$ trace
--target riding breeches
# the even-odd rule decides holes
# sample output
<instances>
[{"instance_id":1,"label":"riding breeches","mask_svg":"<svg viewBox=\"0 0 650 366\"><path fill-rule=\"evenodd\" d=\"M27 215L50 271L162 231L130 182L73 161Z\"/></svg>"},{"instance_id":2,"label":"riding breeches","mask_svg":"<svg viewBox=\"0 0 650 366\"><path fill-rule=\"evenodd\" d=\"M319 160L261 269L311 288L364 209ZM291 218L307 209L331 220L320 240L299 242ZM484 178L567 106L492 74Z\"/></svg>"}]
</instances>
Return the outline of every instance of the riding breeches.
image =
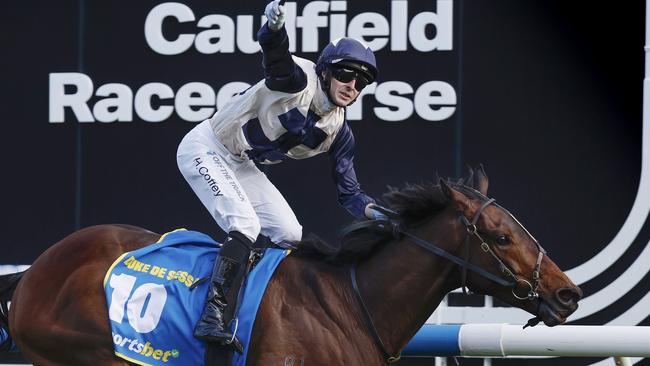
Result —
<instances>
[{"instance_id":1,"label":"riding breeches","mask_svg":"<svg viewBox=\"0 0 650 366\"><path fill-rule=\"evenodd\" d=\"M189 184L220 227L225 232L238 231L254 242L260 232L276 243L300 240L302 236L302 227L283 196L264 174L256 167L253 161L235 156L228 151L217 139L207 119L195 127L185 136L178 147L177 158L178 167Z\"/></svg>"}]
</instances>

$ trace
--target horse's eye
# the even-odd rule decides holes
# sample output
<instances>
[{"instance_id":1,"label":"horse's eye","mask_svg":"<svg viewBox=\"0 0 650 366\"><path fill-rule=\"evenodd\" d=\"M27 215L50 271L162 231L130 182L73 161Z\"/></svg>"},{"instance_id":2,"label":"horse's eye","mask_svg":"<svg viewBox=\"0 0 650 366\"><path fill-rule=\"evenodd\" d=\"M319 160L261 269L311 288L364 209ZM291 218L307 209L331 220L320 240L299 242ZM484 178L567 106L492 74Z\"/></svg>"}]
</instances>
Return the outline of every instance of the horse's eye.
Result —
<instances>
[{"instance_id":1,"label":"horse's eye","mask_svg":"<svg viewBox=\"0 0 650 366\"><path fill-rule=\"evenodd\" d=\"M505 235L501 235L496 238L496 243L499 245L506 245L510 243L510 239Z\"/></svg>"}]
</instances>

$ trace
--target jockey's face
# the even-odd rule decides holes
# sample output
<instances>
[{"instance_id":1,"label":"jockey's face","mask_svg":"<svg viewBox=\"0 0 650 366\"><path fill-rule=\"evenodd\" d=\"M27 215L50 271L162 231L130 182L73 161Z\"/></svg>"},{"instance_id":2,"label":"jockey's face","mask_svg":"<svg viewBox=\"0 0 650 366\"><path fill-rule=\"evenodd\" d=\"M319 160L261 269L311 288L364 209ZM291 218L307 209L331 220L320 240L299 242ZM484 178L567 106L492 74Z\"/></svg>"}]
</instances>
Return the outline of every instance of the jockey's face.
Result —
<instances>
[{"instance_id":1,"label":"jockey's face","mask_svg":"<svg viewBox=\"0 0 650 366\"><path fill-rule=\"evenodd\" d=\"M359 96L360 92L355 89L356 79L352 79L352 80L346 83L340 81L333 77L330 77L330 86L329 91L331 100L339 106L344 107L348 106L351 103Z\"/></svg>"}]
</instances>

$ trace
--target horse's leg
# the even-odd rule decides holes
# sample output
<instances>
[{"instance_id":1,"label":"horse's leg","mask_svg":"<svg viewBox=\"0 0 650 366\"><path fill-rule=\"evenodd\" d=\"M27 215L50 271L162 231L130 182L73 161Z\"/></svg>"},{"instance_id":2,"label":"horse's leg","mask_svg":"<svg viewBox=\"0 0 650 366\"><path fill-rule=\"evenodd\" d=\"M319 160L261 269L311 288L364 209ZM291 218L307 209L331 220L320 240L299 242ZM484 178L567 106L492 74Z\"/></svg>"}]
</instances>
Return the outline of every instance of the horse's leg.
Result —
<instances>
[{"instance_id":1,"label":"horse's leg","mask_svg":"<svg viewBox=\"0 0 650 366\"><path fill-rule=\"evenodd\" d=\"M113 226L102 226L82 230L66 238L46 251L23 276L14 294L10 316L10 326L14 339L26 358L36 365L126 365L114 353L103 286L104 275L114 260L124 252L155 241L157 236Z\"/></svg>"}]
</instances>

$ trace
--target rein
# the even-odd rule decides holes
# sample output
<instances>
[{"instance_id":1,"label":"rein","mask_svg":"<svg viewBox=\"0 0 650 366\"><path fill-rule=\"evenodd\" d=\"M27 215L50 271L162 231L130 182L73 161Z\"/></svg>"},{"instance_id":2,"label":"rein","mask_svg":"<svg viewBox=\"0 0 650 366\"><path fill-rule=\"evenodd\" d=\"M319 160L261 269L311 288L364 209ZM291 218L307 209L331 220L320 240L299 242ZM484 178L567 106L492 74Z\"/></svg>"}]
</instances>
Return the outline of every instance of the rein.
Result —
<instances>
[{"instance_id":1,"label":"rein","mask_svg":"<svg viewBox=\"0 0 650 366\"><path fill-rule=\"evenodd\" d=\"M545 251L535 239L538 250L538 255L532 275L532 283L528 280L517 277L513 272L493 250L481 236L476 225L483 211L491 204L496 204L494 199L487 199L476 212L471 221L460 213L460 219L466 227L465 246L466 258L464 259L449 253L433 242L422 239L402 229L399 224L389 219L380 221L373 220L352 224L344 230L343 235L358 230L375 226L380 229L390 229L395 237L402 235L408 237L415 244L462 267L462 283L463 293L467 294L466 286L467 280L467 271L472 271L502 286L510 288L513 295L516 299L534 301L540 296L537 291L540 280L540 269ZM388 364L400 361L401 353L396 356L391 356L377 331L371 316L360 292L357 280L357 265L353 264L350 268L350 275L353 289L357 299L361 306L365 322ZM491 255L498 264L503 277L497 276L474 264L469 261L470 245L470 239L473 235L480 240L482 250ZM514 291L520 282L530 288L526 296L520 296ZM537 325L541 320L538 314L536 316L528 321L524 328Z\"/></svg>"},{"instance_id":2,"label":"rein","mask_svg":"<svg viewBox=\"0 0 650 366\"><path fill-rule=\"evenodd\" d=\"M394 363L400 360L401 356L401 352L396 356L391 356L387 350L385 345L382 340L375 326L371 316L360 292L358 285L356 272L356 265L352 265L350 268L350 276L354 291L363 311L364 319L368 327L371 331L372 336L382 352L385 359L388 364Z\"/></svg>"}]
</instances>

